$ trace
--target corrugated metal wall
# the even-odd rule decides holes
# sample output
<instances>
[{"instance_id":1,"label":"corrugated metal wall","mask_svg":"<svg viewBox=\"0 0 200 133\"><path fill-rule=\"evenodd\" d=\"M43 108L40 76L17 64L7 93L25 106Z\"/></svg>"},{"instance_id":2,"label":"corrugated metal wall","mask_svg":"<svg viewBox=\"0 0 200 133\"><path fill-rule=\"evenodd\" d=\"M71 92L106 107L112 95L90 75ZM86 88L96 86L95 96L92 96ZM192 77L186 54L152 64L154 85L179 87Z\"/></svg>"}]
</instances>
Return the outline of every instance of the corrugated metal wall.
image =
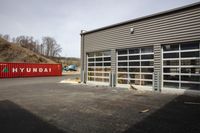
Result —
<instances>
[{"instance_id":1,"label":"corrugated metal wall","mask_svg":"<svg viewBox=\"0 0 200 133\"><path fill-rule=\"evenodd\" d=\"M27 63L14 63L0 62L0 78L8 78L25 77L34 77L51 76L61 76L62 74L62 64L45 64Z\"/></svg>"},{"instance_id":2,"label":"corrugated metal wall","mask_svg":"<svg viewBox=\"0 0 200 133\"><path fill-rule=\"evenodd\" d=\"M112 50L112 70L116 71L115 70L115 50L122 48L141 47L143 46L154 45L155 56L155 71L160 71L160 55L161 44L180 42L192 41L196 40L200 40L200 5L196 6L175 12L162 15L135 22L114 27L90 33L84 35L84 54L85 56L87 52L95 51ZM130 29L132 26L135 30L135 34L130 34ZM84 57L84 67L86 67L86 60Z\"/></svg>"}]
</instances>

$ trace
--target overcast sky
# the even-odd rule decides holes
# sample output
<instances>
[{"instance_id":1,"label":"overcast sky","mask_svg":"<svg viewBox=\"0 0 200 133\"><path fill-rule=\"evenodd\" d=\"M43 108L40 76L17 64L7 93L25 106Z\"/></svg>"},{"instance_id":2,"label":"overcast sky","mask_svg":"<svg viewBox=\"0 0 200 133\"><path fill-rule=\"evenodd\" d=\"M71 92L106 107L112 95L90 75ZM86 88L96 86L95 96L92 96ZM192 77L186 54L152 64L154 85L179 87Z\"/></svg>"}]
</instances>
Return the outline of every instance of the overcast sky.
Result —
<instances>
[{"instance_id":1,"label":"overcast sky","mask_svg":"<svg viewBox=\"0 0 200 133\"><path fill-rule=\"evenodd\" d=\"M40 39L44 36L49 36L54 37L57 41L61 45L63 49L62 56L73 57L80 57L80 30L90 30L105 26L135 18L170 9L200 1L200 0L0 0L0 34L8 34L14 37L21 35L33 36L36 39Z\"/></svg>"}]
</instances>

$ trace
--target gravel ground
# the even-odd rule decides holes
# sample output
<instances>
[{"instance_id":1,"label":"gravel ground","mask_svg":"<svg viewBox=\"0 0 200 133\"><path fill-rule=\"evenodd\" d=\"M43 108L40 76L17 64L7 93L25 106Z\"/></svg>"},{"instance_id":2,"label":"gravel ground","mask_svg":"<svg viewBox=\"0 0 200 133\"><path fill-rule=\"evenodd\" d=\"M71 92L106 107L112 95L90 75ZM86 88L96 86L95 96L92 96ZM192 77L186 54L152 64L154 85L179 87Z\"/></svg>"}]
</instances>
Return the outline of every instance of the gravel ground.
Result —
<instances>
[{"instance_id":1,"label":"gravel ground","mask_svg":"<svg viewBox=\"0 0 200 133\"><path fill-rule=\"evenodd\" d=\"M59 81L63 80L63 79L76 77L77 76L51 77L40 78L0 79L0 132L5 133L15 132L24 133L80 133L200 133L200 118L199 120L200 112L200 97L196 96L178 95L144 92L129 91L126 89L119 88L99 87L83 85L60 84Z\"/></svg>"}]
</instances>

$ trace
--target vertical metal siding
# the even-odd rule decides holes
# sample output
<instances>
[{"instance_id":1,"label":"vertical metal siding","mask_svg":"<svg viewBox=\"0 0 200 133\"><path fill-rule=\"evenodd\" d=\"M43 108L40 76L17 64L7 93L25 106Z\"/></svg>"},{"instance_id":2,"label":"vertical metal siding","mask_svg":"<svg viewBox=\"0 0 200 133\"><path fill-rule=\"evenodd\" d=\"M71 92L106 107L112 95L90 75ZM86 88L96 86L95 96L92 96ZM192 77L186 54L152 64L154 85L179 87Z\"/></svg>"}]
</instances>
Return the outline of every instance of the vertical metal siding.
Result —
<instances>
[{"instance_id":1,"label":"vertical metal siding","mask_svg":"<svg viewBox=\"0 0 200 133\"><path fill-rule=\"evenodd\" d=\"M114 87L116 83L115 79L116 80L115 78L117 69L116 71L116 49L111 49L111 72L113 73L112 77L113 75L112 79L113 77L113 83L112 81L113 85Z\"/></svg>"},{"instance_id":2,"label":"vertical metal siding","mask_svg":"<svg viewBox=\"0 0 200 133\"><path fill-rule=\"evenodd\" d=\"M153 87L157 87L153 89L160 91L159 90L161 89L161 82L160 84L161 80L161 74L162 76L161 71L161 45L159 44L155 44L154 47L154 74L157 74L158 76L158 78L154 78L154 82L153 80L154 84L155 84L159 82L159 84L156 84L158 85Z\"/></svg>"},{"instance_id":3,"label":"vertical metal siding","mask_svg":"<svg viewBox=\"0 0 200 133\"><path fill-rule=\"evenodd\" d=\"M85 36L81 35L81 52L80 50L81 54L81 62L80 60L81 64L81 74L80 72L81 78L81 82L84 82L84 77L83 79L84 73L84 67L85 69L84 65L85 67L84 62L84 55L85 55L84 52L84 37ZM87 56L85 56L85 57L86 57Z\"/></svg>"}]
</instances>

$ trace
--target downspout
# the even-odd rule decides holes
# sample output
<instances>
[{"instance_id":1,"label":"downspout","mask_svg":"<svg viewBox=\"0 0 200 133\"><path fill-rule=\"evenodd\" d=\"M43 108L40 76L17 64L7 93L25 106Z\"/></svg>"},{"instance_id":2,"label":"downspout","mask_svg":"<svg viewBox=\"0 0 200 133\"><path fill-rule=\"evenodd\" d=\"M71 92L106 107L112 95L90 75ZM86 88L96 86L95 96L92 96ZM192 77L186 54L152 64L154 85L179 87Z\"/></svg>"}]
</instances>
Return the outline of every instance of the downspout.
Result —
<instances>
[{"instance_id":1,"label":"downspout","mask_svg":"<svg viewBox=\"0 0 200 133\"><path fill-rule=\"evenodd\" d=\"M85 58L84 53L84 34L82 34L86 31L85 30L81 30L81 34L80 32L81 38L81 74L80 72L81 78L81 83L85 83L85 74L84 61L84 56Z\"/></svg>"}]
</instances>

